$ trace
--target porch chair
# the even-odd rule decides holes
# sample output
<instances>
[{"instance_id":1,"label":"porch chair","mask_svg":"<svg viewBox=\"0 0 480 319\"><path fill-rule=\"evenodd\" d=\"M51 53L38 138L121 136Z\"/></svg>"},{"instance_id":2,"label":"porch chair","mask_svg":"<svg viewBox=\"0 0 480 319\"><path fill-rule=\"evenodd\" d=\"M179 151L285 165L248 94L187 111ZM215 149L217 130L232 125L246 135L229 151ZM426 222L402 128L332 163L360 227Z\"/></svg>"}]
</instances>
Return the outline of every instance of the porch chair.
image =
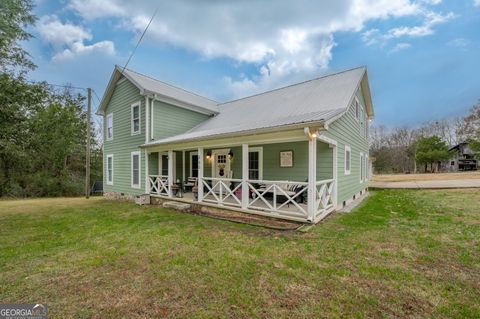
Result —
<instances>
[{"instance_id":1,"label":"porch chair","mask_svg":"<svg viewBox=\"0 0 480 319\"><path fill-rule=\"evenodd\" d=\"M186 182L184 184L184 190L186 193L188 187L189 188L191 192L193 189L193 187L197 186L198 180L198 178L196 177L188 177Z\"/></svg>"}]
</instances>

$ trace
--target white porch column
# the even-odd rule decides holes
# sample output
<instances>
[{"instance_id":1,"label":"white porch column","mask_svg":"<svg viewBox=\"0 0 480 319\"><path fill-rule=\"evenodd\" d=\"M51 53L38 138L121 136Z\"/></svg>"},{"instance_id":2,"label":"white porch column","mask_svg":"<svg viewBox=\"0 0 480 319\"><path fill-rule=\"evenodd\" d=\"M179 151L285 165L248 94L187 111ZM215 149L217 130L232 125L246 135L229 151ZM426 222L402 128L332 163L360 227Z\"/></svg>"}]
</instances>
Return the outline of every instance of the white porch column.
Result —
<instances>
[{"instance_id":1,"label":"white porch column","mask_svg":"<svg viewBox=\"0 0 480 319\"><path fill-rule=\"evenodd\" d=\"M183 182L185 182L186 181L185 176L185 152L183 149L182 154L182 181L181 181L183 186Z\"/></svg>"},{"instance_id":2,"label":"white porch column","mask_svg":"<svg viewBox=\"0 0 480 319\"><path fill-rule=\"evenodd\" d=\"M145 149L144 153L145 163L145 194L149 194L150 192L149 173L148 175L149 167L148 163L149 155L149 154L147 150Z\"/></svg>"},{"instance_id":3,"label":"white porch column","mask_svg":"<svg viewBox=\"0 0 480 319\"><path fill-rule=\"evenodd\" d=\"M172 194L172 186L174 181L173 166L173 159L174 159L172 150L169 150L168 153L168 196L170 197L174 196Z\"/></svg>"},{"instance_id":4,"label":"white porch column","mask_svg":"<svg viewBox=\"0 0 480 319\"><path fill-rule=\"evenodd\" d=\"M337 201L338 181L338 149L337 145L331 145L333 148L333 177L334 181L333 194L332 193L334 207L336 210L337 206Z\"/></svg>"},{"instance_id":5,"label":"white porch column","mask_svg":"<svg viewBox=\"0 0 480 319\"><path fill-rule=\"evenodd\" d=\"M198 148L198 180L197 184L198 188L198 200L200 203L203 199L203 187L204 167L204 149L202 148Z\"/></svg>"},{"instance_id":6,"label":"white porch column","mask_svg":"<svg viewBox=\"0 0 480 319\"><path fill-rule=\"evenodd\" d=\"M149 99L146 95L145 100L145 138L145 143L148 143L150 134L149 125L150 121L149 120L149 108L150 110L149 103Z\"/></svg>"},{"instance_id":7,"label":"white porch column","mask_svg":"<svg viewBox=\"0 0 480 319\"><path fill-rule=\"evenodd\" d=\"M249 153L249 145L247 144L242 144L242 195L241 208L246 209L248 205L249 199L249 189L247 181L248 179L248 171L249 167L248 163Z\"/></svg>"},{"instance_id":8,"label":"white porch column","mask_svg":"<svg viewBox=\"0 0 480 319\"><path fill-rule=\"evenodd\" d=\"M308 221L313 222L315 214L316 206L316 168L317 146L317 140L316 136L310 136L308 143L308 153L309 151L308 158L308 207L307 205L308 218L307 216Z\"/></svg>"}]
</instances>

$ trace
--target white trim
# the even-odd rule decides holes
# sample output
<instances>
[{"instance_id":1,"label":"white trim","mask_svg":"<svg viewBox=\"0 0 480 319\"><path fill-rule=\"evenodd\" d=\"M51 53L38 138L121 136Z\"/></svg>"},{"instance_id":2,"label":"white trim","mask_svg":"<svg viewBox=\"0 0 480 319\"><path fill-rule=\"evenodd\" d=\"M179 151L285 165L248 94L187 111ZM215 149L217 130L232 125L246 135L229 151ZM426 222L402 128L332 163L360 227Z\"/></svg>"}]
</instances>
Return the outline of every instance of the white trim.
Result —
<instances>
[{"instance_id":1,"label":"white trim","mask_svg":"<svg viewBox=\"0 0 480 319\"><path fill-rule=\"evenodd\" d=\"M141 103L142 102L138 101L132 104L131 105L130 123L131 125L131 136L140 134L141 130ZM137 107L138 107L138 118L139 124L138 131L134 131L134 108Z\"/></svg>"},{"instance_id":2,"label":"white trim","mask_svg":"<svg viewBox=\"0 0 480 319\"><path fill-rule=\"evenodd\" d=\"M113 113L114 112L110 113L106 116L106 140L109 141L113 140ZM111 118L112 125L111 130L112 134L110 138L108 135L108 132L109 118Z\"/></svg>"},{"instance_id":3,"label":"white trim","mask_svg":"<svg viewBox=\"0 0 480 319\"><path fill-rule=\"evenodd\" d=\"M149 141L153 140L154 139L153 137L154 119L154 100L152 99L150 103L150 137Z\"/></svg>"},{"instance_id":4,"label":"white trim","mask_svg":"<svg viewBox=\"0 0 480 319\"><path fill-rule=\"evenodd\" d=\"M167 174L163 174L163 168L164 170L162 156L167 156L167 160L168 158L168 151L160 151L162 152L158 152L159 156L159 160L158 164L159 168L158 169L159 175L168 175L168 171ZM175 184L176 180L176 154L174 151L172 156L173 160L173 181ZM168 168L168 163L167 165L167 170Z\"/></svg>"},{"instance_id":5,"label":"white trim","mask_svg":"<svg viewBox=\"0 0 480 319\"><path fill-rule=\"evenodd\" d=\"M360 159L359 164L360 168L359 171L359 182L360 184L364 182L364 156L363 152L360 152Z\"/></svg>"},{"instance_id":6,"label":"white trim","mask_svg":"<svg viewBox=\"0 0 480 319\"><path fill-rule=\"evenodd\" d=\"M367 181L369 180L368 171L368 155L366 154L364 154L365 160L364 165L365 163L365 169L364 169L365 171L364 180Z\"/></svg>"},{"instance_id":7,"label":"white trim","mask_svg":"<svg viewBox=\"0 0 480 319\"><path fill-rule=\"evenodd\" d=\"M149 141L149 124L148 126L149 120L149 97L147 96L145 96L145 125L145 143L148 143Z\"/></svg>"},{"instance_id":8,"label":"white trim","mask_svg":"<svg viewBox=\"0 0 480 319\"><path fill-rule=\"evenodd\" d=\"M355 92L354 102L354 107L355 117L358 122L360 122L361 110L361 105L359 100L357 96L356 95L357 92Z\"/></svg>"},{"instance_id":9,"label":"white trim","mask_svg":"<svg viewBox=\"0 0 480 319\"><path fill-rule=\"evenodd\" d=\"M192 151L194 152L190 152L190 156L189 171L189 177L192 177L193 175L193 169L192 165L193 161L193 156L196 155L197 155L197 177L198 175L198 151ZM184 180L187 180L185 177Z\"/></svg>"},{"instance_id":10,"label":"white trim","mask_svg":"<svg viewBox=\"0 0 480 319\"><path fill-rule=\"evenodd\" d=\"M212 150L211 155L211 160L210 158L211 164L211 177L215 177L216 172L215 166L216 158L215 156L218 155L226 155L226 163L228 163L228 171L225 171L225 174L229 174L232 169L231 164L231 160L228 154L231 150L230 148L224 148L222 149L216 149Z\"/></svg>"},{"instance_id":11,"label":"white trim","mask_svg":"<svg viewBox=\"0 0 480 319\"><path fill-rule=\"evenodd\" d=\"M352 167L351 158L351 150L350 146L346 145L345 144L344 153L344 174L346 175L350 175L351 173L351 165ZM349 159L349 166L347 171L347 151L349 155L348 157Z\"/></svg>"},{"instance_id":12,"label":"white trim","mask_svg":"<svg viewBox=\"0 0 480 319\"><path fill-rule=\"evenodd\" d=\"M106 158L106 172L107 170L106 183L108 185L113 185L114 181L114 155L112 154L108 154ZM109 181L109 170L108 163L109 158L113 159L111 161L112 165L111 170L111 181Z\"/></svg>"},{"instance_id":13,"label":"white trim","mask_svg":"<svg viewBox=\"0 0 480 319\"><path fill-rule=\"evenodd\" d=\"M248 153L253 152L258 152L259 154L259 160L258 158L259 164L258 162L259 168L259 176L258 180L263 180L263 147L249 147L248 149ZM248 171L247 169L248 176L247 176L250 181L249 173L250 169L249 165L248 164ZM247 159L249 160L249 156Z\"/></svg>"},{"instance_id":14,"label":"white trim","mask_svg":"<svg viewBox=\"0 0 480 319\"><path fill-rule=\"evenodd\" d=\"M317 159L317 138L310 138L308 142L308 173L307 208L307 221L312 223L314 222L317 206L317 189L316 185Z\"/></svg>"},{"instance_id":15,"label":"white trim","mask_svg":"<svg viewBox=\"0 0 480 319\"><path fill-rule=\"evenodd\" d=\"M131 187L134 188L138 189L140 188L141 172L141 155L140 151L134 151L132 152L131 153L131 158L130 156L131 162L131 168L130 172L131 178ZM134 184L133 175L134 175L133 172L134 169L133 164L133 158L136 154L138 157L138 184Z\"/></svg>"}]
</instances>

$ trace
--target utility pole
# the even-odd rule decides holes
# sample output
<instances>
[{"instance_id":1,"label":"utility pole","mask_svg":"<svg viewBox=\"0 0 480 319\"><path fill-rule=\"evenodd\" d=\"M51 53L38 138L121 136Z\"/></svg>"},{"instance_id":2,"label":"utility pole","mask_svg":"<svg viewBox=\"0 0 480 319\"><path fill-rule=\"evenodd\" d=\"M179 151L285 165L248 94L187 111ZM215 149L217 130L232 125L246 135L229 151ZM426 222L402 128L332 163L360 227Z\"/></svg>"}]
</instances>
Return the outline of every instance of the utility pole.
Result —
<instances>
[{"instance_id":1,"label":"utility pole","mask_svg":"<svg viewBox=\"0 0 480 319\"><path fill-rule=\"evenodd\" d=\"M87 110L87 131L86 136L87 140L86 145L86 166L85 187L85 195L88 200L90 193L90 151L91 147L90 142L91 142L90 129L91 131L90 125L91 103L91 88L87 88L88 95Z\"/></svg>"}]
</instances>

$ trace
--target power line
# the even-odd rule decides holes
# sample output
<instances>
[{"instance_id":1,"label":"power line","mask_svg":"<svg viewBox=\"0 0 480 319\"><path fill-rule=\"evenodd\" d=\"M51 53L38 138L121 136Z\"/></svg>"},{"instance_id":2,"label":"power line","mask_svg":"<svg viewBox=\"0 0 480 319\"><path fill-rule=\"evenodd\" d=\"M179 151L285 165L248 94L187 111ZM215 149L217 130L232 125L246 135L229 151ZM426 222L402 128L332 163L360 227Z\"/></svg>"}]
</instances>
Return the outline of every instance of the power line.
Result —
<instances>
[{"instance_id":1,"label":"power line","mask_svg":"<svg viewBox=\"0 0 480 319\"><path fill-rule=\"evenodd\" d=\"M136 45L134 49L128 59L125 65L122 70L122 74L129 63L139 45L147 31L156 14L158 10L158 7L157 7L150 20L143 32Z\"/></svg>"},{"instance_id":2,"label":"power line","mask_svg":"<svg viewBox=\"0 0 480 319\"><path fill-rule=\"evenodd\" d=\"M68 85L53 84L46 81L42 81L38 82L39 81L32 81L30 80L26 82L29 82L35 84L41 83L45 83L49 86L52 86L65 88L76 89L83 90L87 90L87 88L74 86Z\"/></svg>"},{"instance_id":3,"label":"power line","mask_svg":"<svg viewBox=\"0 0 480 319\"><path fill-rule=\"evenodd\" d=\"M100 104L101 102L101 100L98 96L95 90L93 88L92 91L93 91L95 96L97 99Z\"/></svg>"}]
</instances>

